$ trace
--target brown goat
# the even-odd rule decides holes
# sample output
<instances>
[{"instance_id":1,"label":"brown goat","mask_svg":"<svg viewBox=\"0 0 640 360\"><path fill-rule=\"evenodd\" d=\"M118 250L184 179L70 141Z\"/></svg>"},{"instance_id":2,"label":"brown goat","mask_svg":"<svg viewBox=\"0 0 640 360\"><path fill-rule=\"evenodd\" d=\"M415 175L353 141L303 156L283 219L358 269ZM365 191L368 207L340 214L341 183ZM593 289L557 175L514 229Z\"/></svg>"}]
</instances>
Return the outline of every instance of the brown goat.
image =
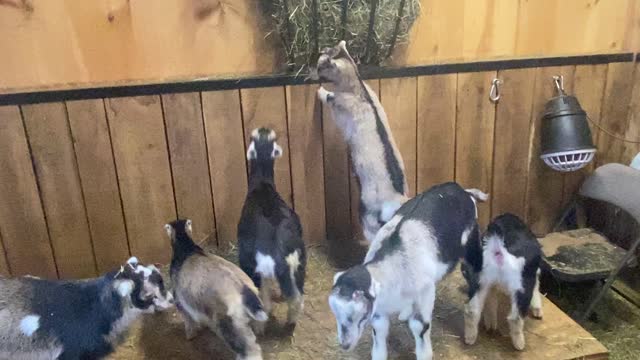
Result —
<instances>
[{"instance_id":1,"label":"brown goat","mask_svg":"<svg viewBox=\"0 0 640 360\"><path fill-rule=\"evenodd\" d=\"M177 306L184 318L186 336L189 340L194 338L200 328L207 327L223 338L232 350L237 354L237 358L243 360L262 360L261 349L256 341L256 337L250 325L252 320L264 323L268 317L258 296L258 291L249 277L232 263L212 254L205 253L191 238L192 230L192 220L179 220L164 226L171 240L173 251L170 274L172 279Z\"/></svg>"}]
</instances>

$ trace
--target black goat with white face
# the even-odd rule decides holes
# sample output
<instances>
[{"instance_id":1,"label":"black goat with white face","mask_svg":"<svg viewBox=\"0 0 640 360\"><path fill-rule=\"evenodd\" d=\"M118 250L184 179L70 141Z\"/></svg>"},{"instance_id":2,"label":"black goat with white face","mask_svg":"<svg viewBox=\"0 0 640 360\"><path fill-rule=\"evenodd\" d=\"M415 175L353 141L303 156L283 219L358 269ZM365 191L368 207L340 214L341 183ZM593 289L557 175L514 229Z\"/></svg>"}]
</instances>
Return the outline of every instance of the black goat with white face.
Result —
<instances>
[{"instance_id":1,"label":"black goat with white face","mask_svg":"<svg viewBox=\"0 0 640 360\"><path fill-rule=\"evenodd\" d=\"M523 330L524 320L530 308L534 317L542 318L542 303L539 291L539 270L542 254L541 248L535 236L523 221L513 214L503 214L494 219L480 241L476 239L468 244L468 249L463 266L463 273L469 285L469 301L465 307L465 342L470 345L476 342L480 315L483 314L485 326L488 330L496 330L498 326L497 311L498 302L495 291L506 293L511 298L511 310L507 318L509 323L510 333L513 346L518 350L524 350L525 340Z\"/></svg>"},{"instance_id":2,"label":"black goat with white face","mask_svg":"<svg viewBox=\"0 0 640 360\"><path fill-rule=\"evenodd\" d=\"M0 277L0 359L95 359L107 356L122 339L130 324L142 314L165 310L172 305L172 295L165 289L162 276L154 265L144 266L134 257L121 267L119 271L113 271L99 278L73 281L54 281L28 277L9 279Z\"/></svg>"},{"instance_id":3,"label":"black goat with white face","mask_svg":"<svg viewBox=\"0 0 640 360\"><path fill-rule=\"evenodd\" d=\"M279 285L282 294L288 301L289 309L287 323L291 325L295 324L303 305L303 298L306 262L306 252L302 235L302 229L298 216L284 201L277 192L274 181L274 160L282 155L282 148L276 143L276 134L272 129L260 128L252 132L247 152L250 168L248 191L238 226L239 263L244 272L249 275L260 290L261 299L267 312L271 310L271 288L276 281Z\"/></svg>"}]
</instances>

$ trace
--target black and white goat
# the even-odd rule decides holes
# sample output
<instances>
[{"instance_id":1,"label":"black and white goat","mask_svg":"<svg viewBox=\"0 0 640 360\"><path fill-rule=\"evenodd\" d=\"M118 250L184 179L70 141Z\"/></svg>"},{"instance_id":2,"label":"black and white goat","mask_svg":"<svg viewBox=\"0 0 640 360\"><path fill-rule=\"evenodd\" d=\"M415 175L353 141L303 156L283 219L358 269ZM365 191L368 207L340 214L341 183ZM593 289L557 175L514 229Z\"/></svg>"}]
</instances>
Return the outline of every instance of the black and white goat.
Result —
<instances>
[{"instance_id":1,"label":"black and white goat","mask_svg":"<svg viewBox=\"0 0 640 360\"><path fill-rule=\"evenodd\" d=\"M113 351L114 347L124 338L128 328L141 314L164 310L172 306L172 295L166 291L161 274L155 266L143 266L134 256L117 271L111 272L99 278L70 281L57 281L40 279L35 277L11 278L0 278L0 359L94 359L104 357Z\"/></svg>"},{"instance_id":2,"label":"black and white goat","mask_svg":"<svg viewBox=\"0 0 640 360\"><path fill-rule=\"evenodd\" d=\"M274 160L282 155L282 150L276 141L276 134L272 129L260 128L252 132L247 154L250 165L248 190L238 227L239 262L241 267L253 280L255 285L260 288L260 295L266 311L270 312L272 308L271 296L274 284L278 283L283 297L287 299L289 308L287 321L288 325L294 325L303 306L303 298L306 263L306 252L302 234L302 229L298 216L283 200L276 190L274 179Z\"/></svg>"},{"instance_id":3,"label":"black and white goat","mask_svg":"<svg viewBox=\"0 0 640 360\"><path fill-rule=\"evenodd\" d=\"M220 257L207 253L192 240L192 220L176 220L164 227L171 240L173 252L170 271L177 307L183 316L185 323L186 338L191 341L202 327L207 327L221 337L236 354L239 360L262 360L261 348L256 341L256 337L251 327L251 321L265 322L268 317L258 296L258 291L249 278L234 264Z\"/></svg>"},{"instance_id":4,"label":"black and white goat","mask_svg":"<svg viewBox=\"0 0 640 360\"><path fill-rule=\"evenodd\" d=\"M318 89L318 98L332 110L333 117L349 145L353 167L357 175L361 191L360 200L360 219L366 240L371 243L381 226L391 218L395 212L407 199L408 189L401 155L395 143L389 127L386 114L374 91L361 80L357 66L347 51L345 42L341 41L337 46L322 51L317 64L317 74L320 80L328 82L334 87L331 92L322 87Z\"/></svg>"},{"instance_id":5,"label":"black and white goat","mask_svg":"<svg viewBox=\"0 0 640 360\"><path fill-rule=\"evenodd\" d=\"M337 321L338 341L343 348L349 350L356 346L367 324L371 324L373 328L373 341L372 360L387 359L387 337L389 333L390 316L398 315L400 321L407 321L415 339L417 360L432 359L432 348L430 339L432 314L435 298L436 284L451 271L463 256L466 243L479 236L476 214L475 198L484 201L487 195L477 190L466 191L455 183L446 183L433 187L406 202L379 231L367 254L363 265L359 265L335 275L333 289L328 301Z\"/></svg>"},{"instance_id":6,"label":"black and white goat","mask_svg":"<svg viewBox=\"0 0 640 360\"><path fill-rule=\"evenodd\" d=\"M542 254L539 242L523 221L513 214L503 214L492 221L481 240L476 239L468 244L468 251L462 269L469 286L469 301L465 306L465 343L470 345L476 342L480 317L483 313L485 327L489 330L498 330L498 302L496 290L507 294L511 300L511 310L507 317L513 346L518 350L524 350L525 340L523 331L524 319L531 307L532 316L542 318L542 304L539 289L539 268Z\"/></svg>"}]
</instances>

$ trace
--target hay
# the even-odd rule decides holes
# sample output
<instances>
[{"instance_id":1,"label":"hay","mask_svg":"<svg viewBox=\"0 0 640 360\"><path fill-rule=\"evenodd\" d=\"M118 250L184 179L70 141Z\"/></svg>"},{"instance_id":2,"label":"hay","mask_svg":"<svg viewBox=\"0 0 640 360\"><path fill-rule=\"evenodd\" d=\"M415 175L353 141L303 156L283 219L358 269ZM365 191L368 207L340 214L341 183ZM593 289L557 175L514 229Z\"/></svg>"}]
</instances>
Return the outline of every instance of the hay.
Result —
<instances>
[{"instance_id":1,"label":"hay","mask_svg":"<svg viewBox=\"0 0 640 360\"><path fill-rule=\"evenodd\" d=\"M360 64L379 65L388 59L396 46L407 43L410 29L420 11L420 0L270 0L263 0L265 10L274 19L275 31L269 34L278 33L281 39L287 56L288 65L293 69L300 69L315 62L319 50L325 47L333 46L341 40L346 40L351 54ZM371 25L371 7L375 8L375 16ZM373 24L372 31L368 31Z\"/></svg>"}]
</instances>

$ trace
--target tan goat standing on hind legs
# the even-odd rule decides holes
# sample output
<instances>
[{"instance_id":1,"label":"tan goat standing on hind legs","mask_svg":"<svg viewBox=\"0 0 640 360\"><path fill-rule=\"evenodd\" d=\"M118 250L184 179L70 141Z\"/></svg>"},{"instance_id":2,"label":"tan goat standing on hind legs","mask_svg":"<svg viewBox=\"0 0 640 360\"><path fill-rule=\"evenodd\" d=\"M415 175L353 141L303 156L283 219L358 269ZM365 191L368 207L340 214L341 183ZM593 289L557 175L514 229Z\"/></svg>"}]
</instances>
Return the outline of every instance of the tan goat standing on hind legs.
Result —
<instances>
[{"instance_id":1,"label":"tan goat standing on hind legs","mask_svg":"<svg viewBox=\"0 0 640 360\"><path fill-rule=\"evenodd\" d=\"M408 189L404 171L404 165L399 151L391 134L386 115L376 95L360 78L356 64L347 51L345 42L341 41L336 47L322 49L317 66L317 75L320 80L333 84L333 92L327 91L323 86L318 89L318 98L331 109L335 120L349 146L353 167L357 175L361 191L360 200L360 218L366 240L370 245L381 226L389 220L400 206L407 200Z\"/></svg>"}]
</instances>

